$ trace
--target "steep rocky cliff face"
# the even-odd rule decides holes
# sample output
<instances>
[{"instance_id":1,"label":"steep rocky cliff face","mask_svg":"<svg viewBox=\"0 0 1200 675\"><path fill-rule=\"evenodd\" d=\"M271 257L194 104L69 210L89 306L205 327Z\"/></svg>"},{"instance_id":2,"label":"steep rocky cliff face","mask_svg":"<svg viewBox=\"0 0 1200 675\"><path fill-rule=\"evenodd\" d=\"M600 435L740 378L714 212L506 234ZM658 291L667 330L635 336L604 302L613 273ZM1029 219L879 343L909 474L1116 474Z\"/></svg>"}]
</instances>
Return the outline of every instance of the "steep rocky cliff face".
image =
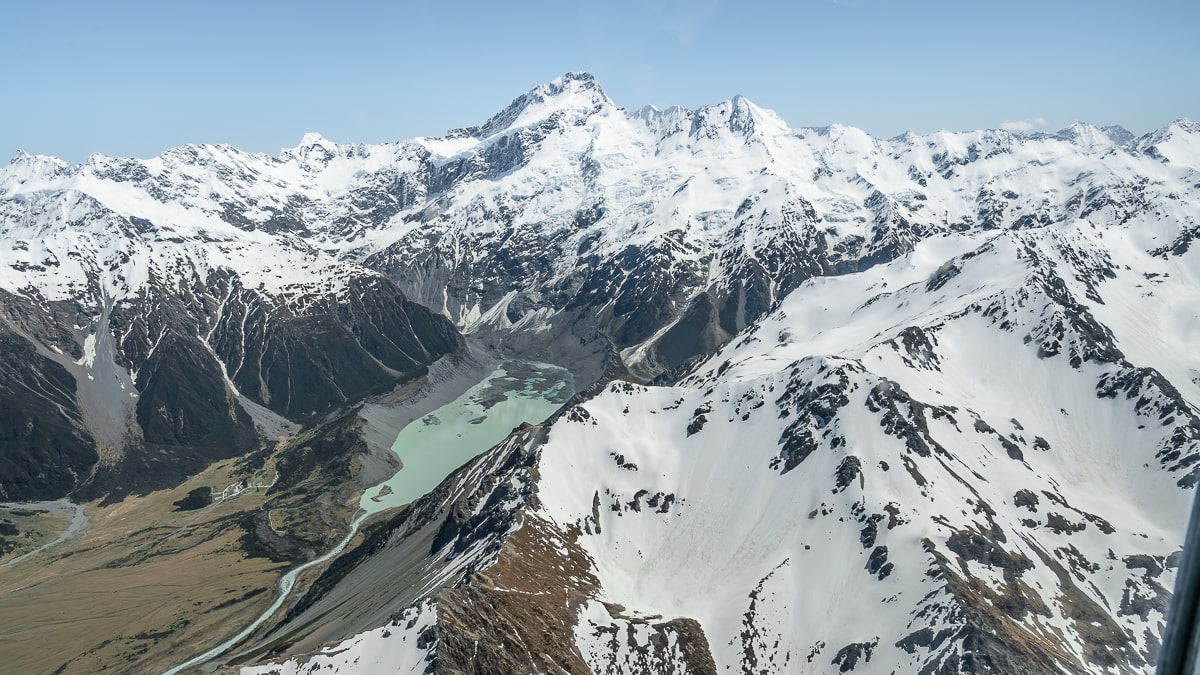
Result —
<instances>
[{"instance_id":1,"label":"steep rocky cliff face","mask_svg":"<svg viewBox=\"0 0 1200 675\"><path fill-rule=\"evenodd\" d=\"M0 334L0 467L0 475L4 476L0 498L7 500L65 494L99 460L94 443L83 422L76 399L76 382L69 372L59 364L37 352L29 342L13 332L3 330Z\"/></svg>"}]
</instances>

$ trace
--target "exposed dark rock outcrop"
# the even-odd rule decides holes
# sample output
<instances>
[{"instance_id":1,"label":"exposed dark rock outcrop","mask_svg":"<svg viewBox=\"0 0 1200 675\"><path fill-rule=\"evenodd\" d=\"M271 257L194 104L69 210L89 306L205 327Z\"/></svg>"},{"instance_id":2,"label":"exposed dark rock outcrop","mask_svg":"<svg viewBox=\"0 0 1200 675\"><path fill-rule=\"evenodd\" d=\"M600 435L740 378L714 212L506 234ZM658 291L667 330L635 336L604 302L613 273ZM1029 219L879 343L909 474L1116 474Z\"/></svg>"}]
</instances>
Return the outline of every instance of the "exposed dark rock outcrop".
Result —
<instances>
[{"instance_id":1,"label":"exposed dark rock outcrop","mask_svg":"<svg viewBox=\"0 0 1200 675\"><path fill-rule=\"evenodd\" d=\"M0 325L0 498L6 501L49 499L64 496L87 474L99 459L94 441L87 430L75 398L76 382L69 372L59 364L39 354L29 341Z\"/></svg>"}]
</instances>

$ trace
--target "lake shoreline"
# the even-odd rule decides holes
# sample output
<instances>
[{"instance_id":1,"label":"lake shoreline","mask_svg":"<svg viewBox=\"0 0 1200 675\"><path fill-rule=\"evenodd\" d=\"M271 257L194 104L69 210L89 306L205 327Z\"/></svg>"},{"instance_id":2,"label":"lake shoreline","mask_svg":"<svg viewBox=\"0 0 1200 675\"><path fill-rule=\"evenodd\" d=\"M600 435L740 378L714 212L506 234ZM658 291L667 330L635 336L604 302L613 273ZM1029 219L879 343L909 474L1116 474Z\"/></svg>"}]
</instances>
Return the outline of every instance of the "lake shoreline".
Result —
<instances>
[{"instance_id":1,"label":"lake shoreline","mask_svg":"<svg viewBox=\"0 0 1200 675\"><path fill-rule=\"evenodd\" d=\"M428 493L455 471L501 441L521 422L538 423L552 414L575 394L573 373L556 365L518 361L492 362L490 374L485 363L470 358L465 372L447 370L455 363L435 364L427 381L416 394L402 399L403 388L393 393L393 401L381 400L365 405L361 414L367 425L363 435L370 434L375 445L389 427L399 427L389 448L399 469L361 494L357 511L345 536L328 552L287 572L277 583L278 594L272 605L233 637L203 653L163 672L168 675L211 663L244 642L273 617L287 601L299 575L340 555L357 535L362 524L376 514L408 504ZM454 452L443 452L450 434L456 439ZM477 378L456 396L449 396L471 377ZM429 450L422 455L412 454L415 447ZM410 452L396 452L397 445ZM408 419L402 426L396 420ZM379 465L369 470L380 471Z\"/></svg>"}]
</instances>

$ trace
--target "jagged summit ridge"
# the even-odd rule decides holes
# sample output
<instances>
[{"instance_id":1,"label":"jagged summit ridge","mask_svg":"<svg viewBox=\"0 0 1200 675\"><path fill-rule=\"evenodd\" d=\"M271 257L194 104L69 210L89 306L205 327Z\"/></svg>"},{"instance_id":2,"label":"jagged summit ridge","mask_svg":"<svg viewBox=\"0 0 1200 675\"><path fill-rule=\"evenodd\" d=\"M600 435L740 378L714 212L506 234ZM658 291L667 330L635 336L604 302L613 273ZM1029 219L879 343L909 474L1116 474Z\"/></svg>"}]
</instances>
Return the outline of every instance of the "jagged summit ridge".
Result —
<instances>
[{"instance_id":1,"label":"jagged summit ridge","mask_svg":"<svg viewBox=\"0 0 1200 675\"><path fill-rule=\"evenodd\" d=\"M448 138L457 138L465 134L485 139L511 126L527 108L542 106L553 109L577 109L594 112L599 108L616 106L592 74L585 71L570 71L550 81L536 85L482 125L449 131ZM1015 137L1057 137L1068 141L1097 132L1108 137L1117 145L1128 145L1135 140L1151 144L1171 135L1172 130L1187 134L1200 134L1200 125L1187 118L1179 118L1139 137L1118 125L1098 127L1086 122L1075 122L1056 132L986 130ZM661 110L652 105L643 106L633 115L644 119L682 114L691 116L710 111L720 116L731 111L735 119L766 118L786 129L786 123L773 111L760 106L741 94L736 94L727 101L693 110L671 105ZM329 152L340 146L314 131L305 134L296 147L280 149L279 158L299 160L304 150L321 148ZM51 159L65 166L71 166L56 158L32 153L19 149L8 164L25 164L32 158ZM167 150L163 154L173 154L195 148L215 148L242 153L231 146L223 144L184 145ZM798 127L796 131L811 130L826 133L836 130L848 130L873 138L867 132L840 124L824 127ZM926 138L912 132L905 132L890 140ZM101 153L88 158L101 163L115 158ZM942 131L927 136L970 134L979 132L948 132Z\"/></svg>"},{"instance_id":2,"label":"jagged summit ridge","mask_svg":"<svg viewBox=\"0 0 1200 675\"><path fill-rule=\"evenodd\" d=\"M555 116L590 115L615 106L591 74L584 72L569 72L547 83L539 84L512 102L507 107L480 126L452 132L451 136L464 134L483 140L511 130L535 125Z\"/></svg>"},{"instance_id":3,"label":"jagged summit ridge","mask_svg":"<svg viewBox=\"0 0 1200 675\"><path fill-rule=\"evenodd\" d=\"M335 143L324 138L320 133L310 132L304 135L296 147L288 149L282 149L279 155L280 159L286 161L291 160L310 170L323 168L335 157L339 154L339 146Z\"/></svg>"}]
</instances>

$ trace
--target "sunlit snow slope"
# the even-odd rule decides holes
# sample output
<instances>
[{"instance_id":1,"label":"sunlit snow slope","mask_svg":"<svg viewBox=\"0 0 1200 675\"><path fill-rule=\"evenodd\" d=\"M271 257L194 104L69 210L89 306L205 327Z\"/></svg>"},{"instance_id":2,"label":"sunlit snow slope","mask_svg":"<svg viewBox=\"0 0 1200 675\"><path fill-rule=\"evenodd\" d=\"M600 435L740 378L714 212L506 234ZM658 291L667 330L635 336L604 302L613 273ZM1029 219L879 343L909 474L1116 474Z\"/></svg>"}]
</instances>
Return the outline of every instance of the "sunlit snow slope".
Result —
<instances>
[{"instance_id":1,"label":"sunlit snow slope","mask_svg":"<svg viewBox=\"0 0 1200 675\"><path fill-rule=\"evenodd\" d=\"M1195 306L1197 254L1157 259L1130 245L1127 233L1080 224L1032 231L927 240L909 256L857 275L810 281L677 387L614 386L553 427L540 464L539 494L545 512L568 530L576 529L603 588L596 599L625 606L618 616L585 612L575 632L594 669L612 663L605 631L642 615L698 619L721 670L764 672L975 672L1149 672L1152 668L1200 454L1198 354L1164 351L1163 345L1200 338ZM1184 285L1167 310L1179 332L1148 341L1145 322L1159 306L1155 278ZM1100 322L1088 307L1131 306L1132 295L1141 295L1149 311ZM1181 377L1176 389L1163 373Z\"/></svg>"},{"instance_id":2,"label":"sunlit snow slope","mask_svg":"<svg viewBox=\"0 0 1200 675\"><path fill-rule=\"evenodd\" d=\"M480 486L518 481L522 527L485 552L453 542L432 546L429 560L461 561L460 551L474 552L480 569L438 595L439 622L423 629L425 661L436 669L564 670L615 673L663 672L936 673L1152 672L1200 457L1200 354L1186 347L1200 337L1200 253L1189 247L1146 251L1143 232L1079 220L1035 229L933 236L894 261L856 273L805 281L772 311L671 387L613 382L594 398L568 408L527 451L539 457L535 469L497 473ZM532 626L515 624L508 602L534 606L551 618ZM542 566L557 582L513 573L532 564Z\"/></svg>"}]
</instances>

